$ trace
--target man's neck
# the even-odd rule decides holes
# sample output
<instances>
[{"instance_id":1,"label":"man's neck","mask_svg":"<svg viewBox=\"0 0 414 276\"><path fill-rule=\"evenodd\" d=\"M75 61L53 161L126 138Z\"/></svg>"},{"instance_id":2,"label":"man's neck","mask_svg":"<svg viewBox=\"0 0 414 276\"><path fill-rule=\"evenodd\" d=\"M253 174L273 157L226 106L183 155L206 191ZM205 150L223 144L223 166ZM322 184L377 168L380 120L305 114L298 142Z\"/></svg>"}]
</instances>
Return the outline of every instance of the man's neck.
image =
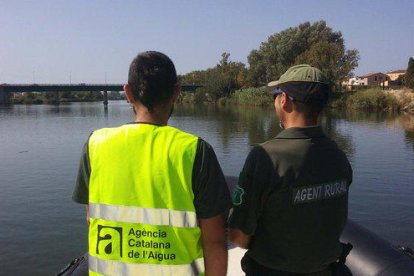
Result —
<instances>
[{"instance_id":1,"label":"man's neck","mask_svg":"<svg viewBox=\"0 0 414 276\"><path fill-rule=\"evenodd\" d=\"M135 115L135 122L146 123L154 124L159 125L167 125L168 123L169 116L169 112L165 110L163 109L165 108L154 108L151 112L145 107L141 105L141 106L134 105Z\"/></svg>"},{"instance_id":2,"label":"man's neck","mask_svg":"<svg viewBox=\"0 0 414 276\"><path fill-rule=\"evenodd\" d=\"M304 114L297 113L295 114L291 113L284 119L283 124L285 128L285 129L293 127L306 127L315 126L318 124L318 120L317 117L313 118L309 118L303 115Z\"/></svg>"}]
</instances>

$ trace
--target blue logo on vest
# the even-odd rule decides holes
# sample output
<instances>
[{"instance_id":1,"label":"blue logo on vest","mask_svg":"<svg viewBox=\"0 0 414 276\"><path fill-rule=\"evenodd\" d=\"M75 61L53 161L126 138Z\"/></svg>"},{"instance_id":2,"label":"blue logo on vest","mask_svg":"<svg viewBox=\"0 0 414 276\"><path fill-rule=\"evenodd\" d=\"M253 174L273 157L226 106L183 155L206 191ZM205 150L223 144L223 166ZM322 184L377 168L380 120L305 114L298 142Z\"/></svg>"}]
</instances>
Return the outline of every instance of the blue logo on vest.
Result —
<instances>
[{"instance_id":1,"label":"blue logo on vest","mask_svg":"<svg viewBox=\"0 0 414 276\"><path fill-rule=\"evenodd\" d=\"M122 257L122 227L115 227L98 225L97 242L96 250L96 254L114 254L117 250L118 252L120 257Z\"/></svg>"}]
</instances>

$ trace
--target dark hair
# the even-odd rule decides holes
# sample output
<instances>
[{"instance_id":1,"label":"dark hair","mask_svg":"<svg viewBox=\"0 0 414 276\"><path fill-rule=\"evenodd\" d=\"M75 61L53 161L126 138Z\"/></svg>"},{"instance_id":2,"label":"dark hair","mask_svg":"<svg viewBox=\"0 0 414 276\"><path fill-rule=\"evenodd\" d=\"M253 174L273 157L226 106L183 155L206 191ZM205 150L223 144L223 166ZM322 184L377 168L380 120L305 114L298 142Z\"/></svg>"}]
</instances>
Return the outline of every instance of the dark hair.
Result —
<instances>
[{"instance_id":1,"label":"dark hair","mask_svg":"<svg viewBox=\"0 0 414 276\"><path fill-rule=\"evenodd\" d=\"M324 105L322 105L319 103L313 103L315 102L308 103L304 103L297 101L294 100L293 102L295 110L302 113L307 117L317 117L322 111L324 107Z\"/></svg>"},{"instance_id":2,"label":"dark hair","mask_svg":"<svg viewBox=\"0 0 414 276\"><path fill-rule=\"evenodd\" d=\"M173 63L169 57L162 53L154 51L148 51L139 54L132 62L129 69L128 84L130 86L134 100L139 101L151 112L156 105L167 103L173 95L175 87L177 83L177 77L175 67Z\"/></svg>"}]
</instances>

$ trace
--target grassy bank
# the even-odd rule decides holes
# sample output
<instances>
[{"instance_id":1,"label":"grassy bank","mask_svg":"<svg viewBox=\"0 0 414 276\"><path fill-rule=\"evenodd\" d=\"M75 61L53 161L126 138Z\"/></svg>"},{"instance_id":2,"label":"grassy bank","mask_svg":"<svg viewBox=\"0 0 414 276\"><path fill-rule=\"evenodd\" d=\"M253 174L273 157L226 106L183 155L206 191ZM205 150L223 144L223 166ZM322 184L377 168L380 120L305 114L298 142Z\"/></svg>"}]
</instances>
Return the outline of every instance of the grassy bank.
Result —
<instances>
[{"instance_id":1,"label":"grassy bank","mask_svg":"<svg viewBox=\"0 0 414 276\"><path fill-rule=\"evenodd\" d=\"M414 91L409 89L393 90L383 90L380 88L372 88L355 92L337 93L333 93L329 103L329 107L335 108L352 110L375 111L382 111L397 112L402 111L412 113L414 113Z\"/></svg>"},{"instance_id":2,"label":"grassy bank","mask_svg":"<svg viewBox=\"0 0 414 276\"><path fill-rule=\"evenodd\" d=\"M383 90L380 88L369 88L371 89L360 90L356 92L336 93L332 93L328 106L332 108L351 110L376 111L382 111L397 112L401 111L405 112L414 113L414 90L407 89L391 90ZM259 88L248 88L235 91L229 98L221 99L217 102L234 104L260 106L271 106L273 103L271 96L267 92L265 87Z\"/></svg>"}]
</instances>

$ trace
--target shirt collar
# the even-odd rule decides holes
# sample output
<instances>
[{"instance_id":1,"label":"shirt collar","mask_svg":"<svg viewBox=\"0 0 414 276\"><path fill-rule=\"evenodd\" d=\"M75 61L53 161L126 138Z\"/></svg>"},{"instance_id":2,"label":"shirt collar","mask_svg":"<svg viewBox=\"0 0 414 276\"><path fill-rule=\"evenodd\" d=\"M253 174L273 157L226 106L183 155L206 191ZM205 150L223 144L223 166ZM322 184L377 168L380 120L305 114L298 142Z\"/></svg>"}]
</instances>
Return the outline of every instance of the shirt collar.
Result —
<instances>
[{"instance_id":1,"label":"shirt collar","mask_svg":"<svg viewBox=\"0 0 414 276\"><path fill-rule=\"evenodd\" d=\"M292 127L284 130L279 133L276 137L276 139L304 139L308 138L321 137L325 136L321 126L311 126L309 127Z\"/></svg>"}]
</instances>

